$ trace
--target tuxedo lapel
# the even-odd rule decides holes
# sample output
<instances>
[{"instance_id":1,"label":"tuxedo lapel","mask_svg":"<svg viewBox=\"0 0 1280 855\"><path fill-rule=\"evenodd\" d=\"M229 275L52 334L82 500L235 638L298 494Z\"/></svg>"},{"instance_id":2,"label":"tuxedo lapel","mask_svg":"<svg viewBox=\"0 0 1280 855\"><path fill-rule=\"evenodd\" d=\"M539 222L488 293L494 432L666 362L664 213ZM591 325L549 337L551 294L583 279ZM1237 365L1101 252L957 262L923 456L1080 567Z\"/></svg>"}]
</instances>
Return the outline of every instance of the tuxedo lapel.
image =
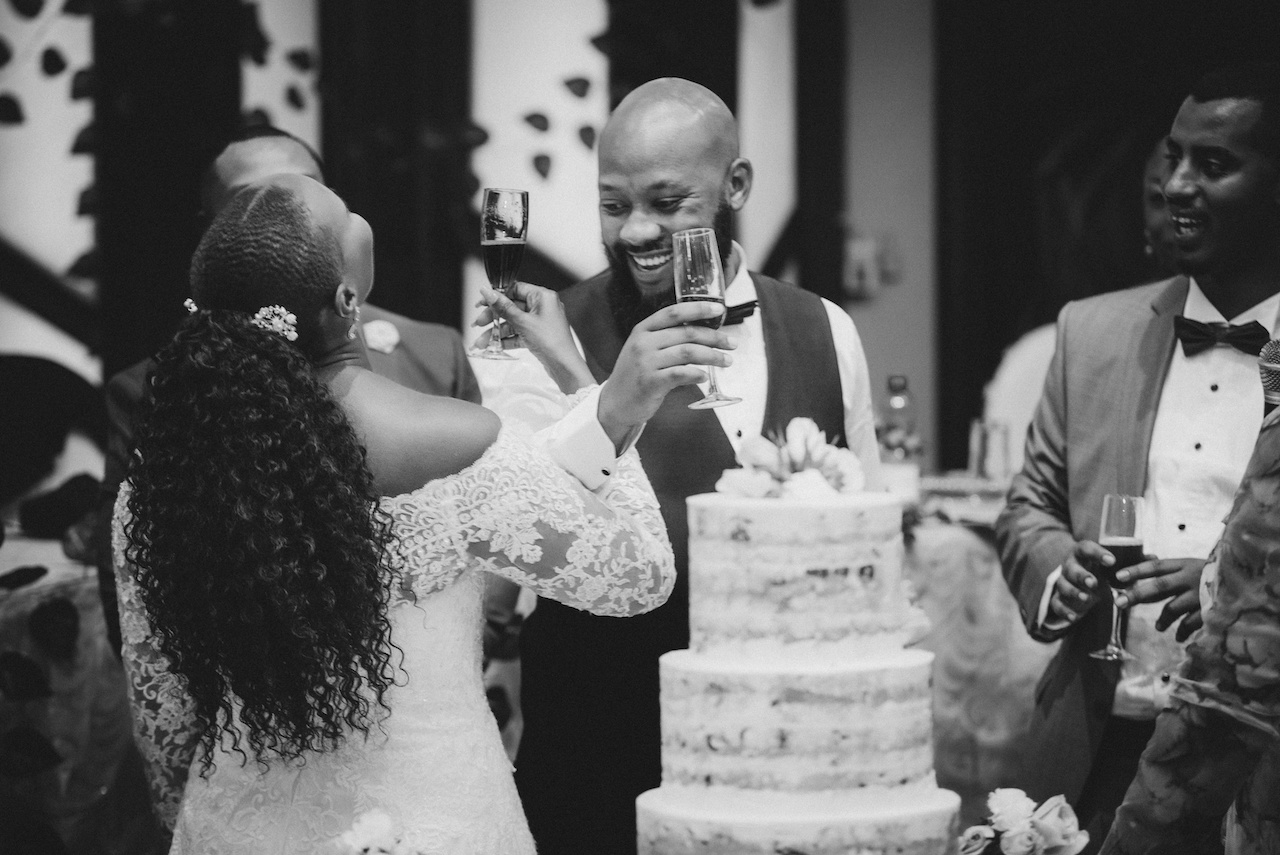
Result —
<instances>
[{"instance_id":1,"label":"tuxedo lapel","mask_svg":"<svg viewBox=\"0 0 1280 855\"><path fill-rule=\"evenodd\" d=\"M1119 491L1132 495L1140 495L1144 493L1149 447L1156 415L1174 344L1173 316L1184 306L1189 286L1186 276L1177 276L1170 280L1169 285L1153 297L1145 324L1134 327L1135 343L1135 358L1126 363L1126 375L1118 388L1129 391L1134 400L1126 406L1123 394L1115 401L1117 412L1117 436L1124 439L1118 444L1117 477Z\"/></svg>"}]
</instances>

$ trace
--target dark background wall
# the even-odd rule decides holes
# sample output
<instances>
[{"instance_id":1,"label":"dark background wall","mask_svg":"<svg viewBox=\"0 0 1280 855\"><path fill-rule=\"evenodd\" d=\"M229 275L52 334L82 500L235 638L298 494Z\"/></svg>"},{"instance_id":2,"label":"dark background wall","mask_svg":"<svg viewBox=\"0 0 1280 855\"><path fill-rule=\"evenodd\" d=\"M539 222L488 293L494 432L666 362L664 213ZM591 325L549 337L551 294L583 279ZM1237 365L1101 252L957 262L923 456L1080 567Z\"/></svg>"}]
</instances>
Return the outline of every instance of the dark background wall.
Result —
<instances>
[{"instance_id":1,"label":"dark background wall","mask_svg":"<svg viewBox=\"0 0 1280 855\"><path fill-rule=\"evenodd\" d=\"M1280 4L1269 2L1184 2L1180 0L1042 0L1032 3L937 0L939 211L939 459L942 469L965 466L969 419L980 414L983 385L993 372L1005 346L1031 327L1052 321L1064 302L1153 279L1143 256L1139 188L1143 161L1155 140L1167 130L1191 83L1203 73L1227 62L1280 56Z\"/></svg>"},{"instance_id":2,"label":"dark background wall","mask_svg":"<svg viewBox=\"0 0 1280 855\"><path fill-rule=\"evenodd\" d=\"M96 203L104 372L106 376L155 351L170 337L183 308L190 258L199 239L198 190L200 173L240 122L240 57L244 19L239 3L195 0L180 4L111 1L95 4L93 46L96 75L95 122L98 137L94 197Z\"/></svg>"}]
</instances>

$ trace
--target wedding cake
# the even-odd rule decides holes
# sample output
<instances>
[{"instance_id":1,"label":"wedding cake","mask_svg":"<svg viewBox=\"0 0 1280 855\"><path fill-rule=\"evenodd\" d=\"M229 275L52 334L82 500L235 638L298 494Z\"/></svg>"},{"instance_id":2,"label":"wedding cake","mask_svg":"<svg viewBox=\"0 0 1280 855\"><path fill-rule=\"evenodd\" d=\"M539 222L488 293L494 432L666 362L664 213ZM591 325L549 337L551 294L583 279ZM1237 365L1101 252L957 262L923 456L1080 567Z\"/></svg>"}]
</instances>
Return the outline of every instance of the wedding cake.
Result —
<instances>
[{"instance_id":1,"label":"wedding cake","mask_svg":"<svg viewBox=\"0 0 1280 855\"><path fill-rule=\"evenodd\" d=\"M932 653L903 647L925 630L924 614L909 604L902 577L901 501L887 494L857 492L862 483L853 453L828 447L812 422L788 427L787 442L745 445L738 455L745 468L728 472L719 492L689 498L690 649L667 653L660 659L663 784L637 799L638 851L655 855L779 855L951 854L957 844L959 796L936 786L933 770L930 676Z\"/></svg>"}]
</instances>

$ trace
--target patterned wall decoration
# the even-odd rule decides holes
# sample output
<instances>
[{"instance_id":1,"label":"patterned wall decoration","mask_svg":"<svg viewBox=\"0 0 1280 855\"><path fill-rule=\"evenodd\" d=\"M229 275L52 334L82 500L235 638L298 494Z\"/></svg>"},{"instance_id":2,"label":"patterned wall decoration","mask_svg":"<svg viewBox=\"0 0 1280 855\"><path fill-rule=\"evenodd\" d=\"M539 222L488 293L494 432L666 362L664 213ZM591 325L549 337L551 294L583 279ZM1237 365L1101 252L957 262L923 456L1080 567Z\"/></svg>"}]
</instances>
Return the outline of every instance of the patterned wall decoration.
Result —
<instances>
[{"instance_id":1,"label":"patterned wall decoration","mask_svg":"<svg viewBox=\"0 0 1280 855\"><path fill-rule=\"evenodd\" d=\"M264 0L246 5L245 14L254 16L255 43L261 47L242 56L242 102L246 118L251 122L272 124L298 137L319 150L319 122L320 108L317 86L319 58L317 19L317 4L312 0Z\"/></svg>"},{"instance_id":2,"label":"patterned wall decoration","mask_svg":"<svg viewBox=\"0 0 1280 855\"><path fill-rule=\"evenodd\" d=\"M89 298L95 295L90 251L94 241L93 149L94 145L91 50L91 22L83 3L41 2L37 0L9 0L0 3L0 237Z\"/></svg>"},{"instance_id":3,"label":"patterned wall decoration","mask_svg":"<svg viewBox=\"0 0 1280 855\"><path fill-rule=\"evenodd\" d=\"M510 0L474 0L472 117L488 133L488 141L475 150L471 166L481 185L528 189L530 196L529 244L580 278L604 268L597 213L595 140L608 114L608 60L591 41L607 29L608 10L604 0L557 0L554 14L549 14L546 3L527 3ZM464 330L473 318L476 289L485 280L478 260L468 260L464 301Z\"/></svg>"}]
</instances>

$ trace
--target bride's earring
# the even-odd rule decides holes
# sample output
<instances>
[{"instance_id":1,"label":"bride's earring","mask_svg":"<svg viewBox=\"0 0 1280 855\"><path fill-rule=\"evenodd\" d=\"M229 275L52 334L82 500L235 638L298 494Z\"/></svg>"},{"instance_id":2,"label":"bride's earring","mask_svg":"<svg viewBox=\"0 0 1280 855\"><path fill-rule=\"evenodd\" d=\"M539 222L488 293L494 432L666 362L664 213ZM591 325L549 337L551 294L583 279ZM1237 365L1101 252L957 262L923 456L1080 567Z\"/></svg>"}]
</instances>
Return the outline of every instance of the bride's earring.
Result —
<instances>
[{"instance_id":1,"label":"bride's earring","mask_svg":"<svg viewBox=\"0 0 1280 855\"><path fill-rule=\"evenodd\" d=\"M357 328L360 323L360 307L358 304L355 308L351 326L348 331L347 336L348 340L354 340L357 336Z\"/></svg>"}]
</instances>

